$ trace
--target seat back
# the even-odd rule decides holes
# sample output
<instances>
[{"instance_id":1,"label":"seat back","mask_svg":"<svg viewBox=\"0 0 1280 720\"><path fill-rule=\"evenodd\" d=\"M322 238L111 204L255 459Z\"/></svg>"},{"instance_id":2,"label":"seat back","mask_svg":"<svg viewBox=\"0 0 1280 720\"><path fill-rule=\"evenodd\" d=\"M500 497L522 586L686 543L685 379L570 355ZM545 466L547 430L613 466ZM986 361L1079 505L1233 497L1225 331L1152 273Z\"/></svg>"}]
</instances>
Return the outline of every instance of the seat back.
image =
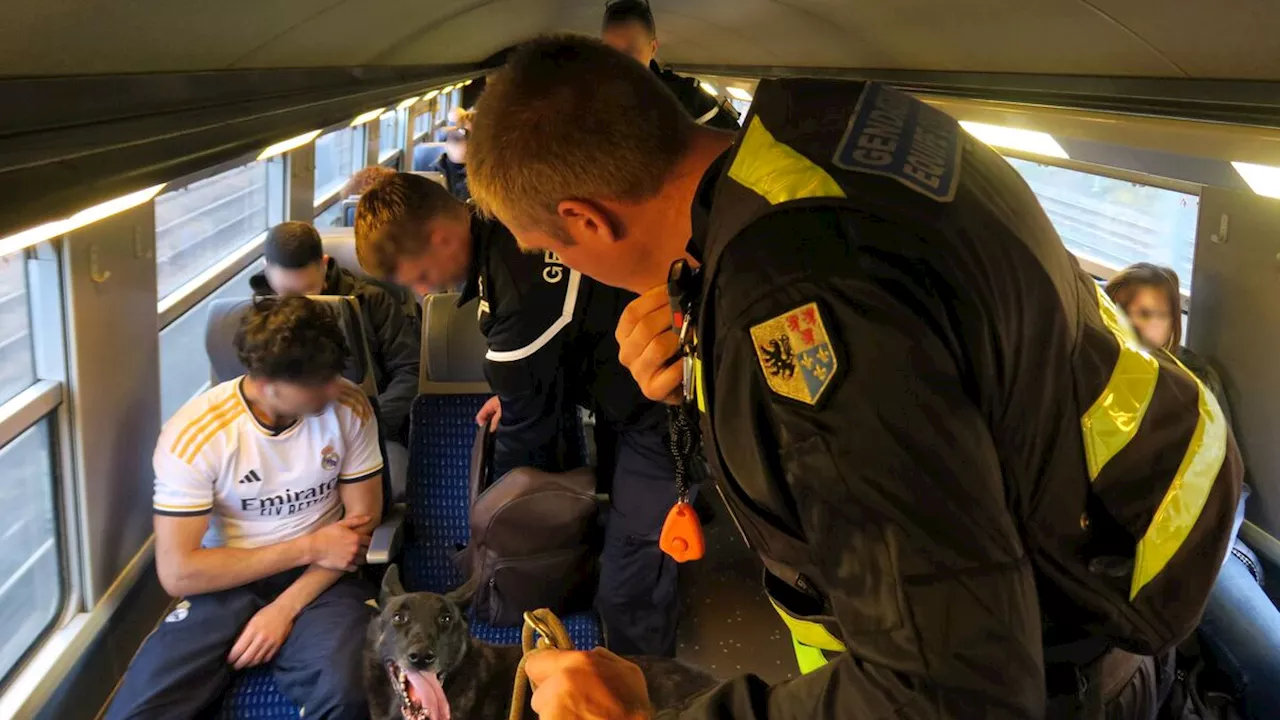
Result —
<instances>
[{"instance_id":1,"label":"seat back","mask_svg":"<svg viewBox=\"0 0 1280 720\"><path fill-rule=\"evenodd\" d=\"M342 215L342 226L349 228L354 227L359 200L359 196L352 196L343 199L341 203Z\"/></svg>"},{"instance_id":2,"label":"seat back","mask_svg":"<svg viewBox=\"0 0 1280 720\"><path fill-rule=\"evenodd\" d=\"M484 358L487 346L478 324L478 298L458 307L458 293L429 295L423 300L423 331L420 394L415 401L412 416L409 481L407 490L409 534L404 549L403 579L410 590L445 593L459 586L464 578L454 560L458 552L470 541L470 463L477 430L474 418L491 393L484 375ZM578 647L595 647L600 641L599 623L593 613L574 613L563 620ZM471 626L474 636L491 643L518 644L520 628L494 627L478 621L472 613Z\"/></svg>"},{"instance_id":3,"label":"seat back","mask_svg":"<svg viewBox=\"0 0 1280 720\"><path fill-rule=\"evenodd\" d=\"M421 176L438 184L448 189L448 184L446 176L441 171L427 170L415 171L410 174L412 174Z\"/></svg>"},{"instance_id":4,"label":"seat back","mask_svg":"<svg viewBox=\"0 0 1280 720\"><path fill-rule=\"evenodd\" d=\"M211 303L206 328L206 349L211 369L211 383L216 384L244 375L246 371L237 355L234 345L234 337L244 317L255 301L251 299L219 299ZM376 397L377 390L372 368L372 362L361 319L358 300L348 296L311 296L312 299L325 305L335 316L351 351L342 377L360 386L370 397Z\"/></svg>"},{"instance_id":5,"label":"seat back","mask_svg":"<svg viewBox=\"0 0 1280 720\"><path fill-rule=\"evenodd\" d=\"M424 142L415 146L414 150L412 168L413 171L427 171L432 169L439 158L445 151L445 146L443 142Z\"/></svg>"},{"instance_id":6,"label":"seat back","mask_svg":"<svg viewBox=\"0 0 1280 720\"><path fill-rule=\"evenodd\" d=\"M418 317L420 307L414 294L409 289L374 277L364 270L358 261L353 227L344 227L321 230L320 235L325 253L336 262L339 267L368 282L382 289L398 301L405 313L411 317Z\"/></svg>"}]
</instances>

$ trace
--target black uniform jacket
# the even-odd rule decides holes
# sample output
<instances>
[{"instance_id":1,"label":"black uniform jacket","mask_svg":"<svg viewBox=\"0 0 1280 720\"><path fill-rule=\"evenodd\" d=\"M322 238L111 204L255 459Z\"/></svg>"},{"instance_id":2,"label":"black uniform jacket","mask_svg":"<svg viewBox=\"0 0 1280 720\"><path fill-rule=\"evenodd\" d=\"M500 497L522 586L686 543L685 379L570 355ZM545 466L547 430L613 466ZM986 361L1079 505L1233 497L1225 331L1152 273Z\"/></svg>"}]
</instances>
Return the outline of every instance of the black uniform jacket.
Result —
<instances>
[{"instance_id":1,"label":"black uniform jacket","mask_svg":"<svg viewBox=\"0 0 1280 720\"><path fill-rule=\"evenodd\" d=\"M950 119L903 94L854 83L787 81L762 84L736 145L707 171L694 203L691 254L705 262L698 328L704 445L730 509L774 578L775 597L793 600L792 613L820 619L848 647L815 672L773 688L751 677L730 681L686 710L663 718L1025 718L1045 714L1045 627L1125 641L1175 643L1194 627L1226 548L1243 469L1218 405L1171 356L1142 349L1091 278L1080 271L1027 186L999 154L964 134Z\"/></svg>"},{"instance_id":2,"label":"black uniform jacket","mask_svg":"<svg viewBox=\"0 0 1280 720\"><path fill-rule=\"evenodd\" d=\"M698 124L726 130L736 130L740 128L736 112L732 107L704 91L696 79L679 75L668 69L662 69L655 61L651 61L650 68L676 97Z\"/></svg>"},{"instance_id":3,"label":"black uniform jacket","mask_svg":"<svg viewBox=\"0 0 1280 720\"><path fill-rule=\"evenodd\" d=\"M620 313L636 295L601 284L565 267L553 252L522 252L509 230L498 221L472 216L473 257L470 277L459 304L480 297L480 326L488 344L485 373L502 406L501 426L496 436L494 467L496 477L515 467L528 466L554 472L580 465L575 453L564 448L574 442L576 407L584 407L596 413L598 422L621 428L660 428L666 417L662 407L644 398L633 378L618 361L619 348L614 334Z\"/></svg>"}]
</instances>

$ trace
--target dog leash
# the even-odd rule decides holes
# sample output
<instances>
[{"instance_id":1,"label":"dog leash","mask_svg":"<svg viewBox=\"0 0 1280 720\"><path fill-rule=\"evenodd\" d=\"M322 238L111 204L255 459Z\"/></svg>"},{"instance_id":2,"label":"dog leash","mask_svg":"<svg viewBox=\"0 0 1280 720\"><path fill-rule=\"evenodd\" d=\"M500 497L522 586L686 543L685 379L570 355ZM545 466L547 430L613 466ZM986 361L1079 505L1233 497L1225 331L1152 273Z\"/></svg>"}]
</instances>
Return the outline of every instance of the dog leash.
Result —
<instances>
[{"instance_id":1,"label":"dog leash","mask_svg":"<svg viewBox=\"0 0 1280 720\"><path fill-rule=\"evenodd\" d=\"M551 610L544 608L523 613L524 623L522 631L522 646L523 654L517 668L509 716L509 720L522 720L526 698L532 686L528 679L525 667L528 658L535 649L575 650L574 644L562 622Z\"/></svg>"}]
</instances>

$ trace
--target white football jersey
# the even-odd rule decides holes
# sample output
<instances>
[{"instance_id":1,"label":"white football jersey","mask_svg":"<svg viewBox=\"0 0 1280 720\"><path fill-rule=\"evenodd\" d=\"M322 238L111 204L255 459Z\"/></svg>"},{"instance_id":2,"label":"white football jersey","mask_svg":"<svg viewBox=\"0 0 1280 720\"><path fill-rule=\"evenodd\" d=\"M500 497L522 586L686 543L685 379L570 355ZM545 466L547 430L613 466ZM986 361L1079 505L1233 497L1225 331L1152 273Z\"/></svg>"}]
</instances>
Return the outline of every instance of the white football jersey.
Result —
<instances>
[{"instance_id":1,"label":"white football jersey","mask_svg":"<svg viewBox=\"0 0 1280 720\"><path fill-rule=\"evenodd\" d=\"M343 512L337 485L365 481L381 474L383 467L376 422L370 401L358 387L344 380L339 400L317 415L301 418L286 429L265 428L249 409L241 388L243 377L216 386L188 402L164 426L154 454L155 479L153 505L155 514L178 516L210 515L210 525L202 543L206 547L254 548L295 539L338 519Z\"/></svg>"}]
</instances>

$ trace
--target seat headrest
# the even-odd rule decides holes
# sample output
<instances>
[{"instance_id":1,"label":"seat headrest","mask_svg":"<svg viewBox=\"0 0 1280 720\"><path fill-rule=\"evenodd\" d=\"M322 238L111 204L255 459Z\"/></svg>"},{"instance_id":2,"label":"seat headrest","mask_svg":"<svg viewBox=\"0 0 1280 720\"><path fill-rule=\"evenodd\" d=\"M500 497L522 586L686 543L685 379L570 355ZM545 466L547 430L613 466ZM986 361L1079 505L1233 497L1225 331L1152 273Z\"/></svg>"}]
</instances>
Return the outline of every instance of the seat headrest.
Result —
<instances>
[{"instance_id":1,"label":"seat headrest","mask_svg":"<svg viewBox=\"0 0 1280 720\"><path fill-rule=\"evenodd\" d=\"M254 304L252 299L221 299L211 302L206 329L206 351L210 362L212 383L217 385L245 374L246 370L237 355L234 345L234 338L246 314ZM376 382L373 376L371 357L361 320L358 301L354 297L340 296L313 296L309 298L322 304L334 314L342 331L350 352L343 377L360 386L369 394L376 395Z\"/></svg>"},{"instance_id":2,"label":"seat headrest","mask_svg":"<svg viewBox=\"0 0 1280 720\"><path fill-rule=\"evenodd\" d=\"M488 345L479 327L478 318L479 298L474 299L458 307L458 292L427 295L423 302L422 379L420 392L436 394L475 393L489 392L484 373L484 360Z\"/></svg>"},{"instance_id":3,"label":"seat headrest","mask_svg":"<svg viewBox=\"0 0 1280 720\"><path fill-rule=\"evenodd\" d=\"M319 231L324 252L336 261L339 267L347 270L358 277L371 278L360 266L357 257L354 231L354 227L343 227L341 228L327 228Z\"/></svg>"},{"instance_id":4,"label":"seat headrest","mask_svg":"<svg viewBox=\"0 0 1280 720\"><path fill-rule=\"evenodd\" d=\"M413 160L413 171L423 171L430 170L445 151L445 147L443 142L427 142L416 145L414 149Z\"/></svg>"}]
</instances>

